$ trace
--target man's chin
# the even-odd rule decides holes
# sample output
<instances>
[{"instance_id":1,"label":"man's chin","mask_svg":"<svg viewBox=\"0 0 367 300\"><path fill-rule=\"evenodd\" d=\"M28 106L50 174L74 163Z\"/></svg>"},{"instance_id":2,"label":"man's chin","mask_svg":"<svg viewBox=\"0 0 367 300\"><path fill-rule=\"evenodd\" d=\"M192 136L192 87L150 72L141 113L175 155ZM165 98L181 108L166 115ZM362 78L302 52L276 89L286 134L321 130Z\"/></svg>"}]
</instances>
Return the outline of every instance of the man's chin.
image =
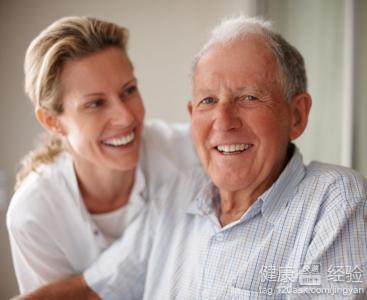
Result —
<instances>
[{"instance_id":1,"label":"man's chin","mask_svg":"<svg viewBox=\"0 0 367 300\"><path fill-rule=\"evenodd\" d=\"M212 179L215 185L220 191L229 192L236 192L245 189L246 187L245 181L241 178L243 177L235 174L226 175L224 174L220 176L214 176L209 174L209 175Z\"/></svg>"}]
</instances>

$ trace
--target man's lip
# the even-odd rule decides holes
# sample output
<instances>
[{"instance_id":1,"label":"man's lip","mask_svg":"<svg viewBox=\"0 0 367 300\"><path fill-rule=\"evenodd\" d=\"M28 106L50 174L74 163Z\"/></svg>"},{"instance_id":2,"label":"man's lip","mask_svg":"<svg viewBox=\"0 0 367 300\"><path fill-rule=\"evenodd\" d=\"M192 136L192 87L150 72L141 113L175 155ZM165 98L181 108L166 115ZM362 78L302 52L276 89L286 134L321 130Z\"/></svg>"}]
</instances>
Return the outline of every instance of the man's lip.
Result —
<instances>
[{"instance_id":1,"label":"man's lip","mask_svg":"<svg viewBox=\"0 0 367 300\"><path fill-rule=\"evenodd\" d=\"M251 145L253 146L254 144L250 142L236 141L233 141L229 142L222 142L214 143L210 144L212 145L211 147L215 149L219 148L218 147L218 146L233 145L237 145L246 144Z\"/></svg>"},{"instance_id":2,"label":"man's lip","mask_svg":"<svg viewBox=\"0 0 367 300\"><path fill-rule=\"evenodd\" d=\"M222 154L232 154L245 152L251 149L254 145L255 144L249 143L230 143L222 144L222 143L213 148L216 149L214 150Z\"/></svg>"}]
</instances>

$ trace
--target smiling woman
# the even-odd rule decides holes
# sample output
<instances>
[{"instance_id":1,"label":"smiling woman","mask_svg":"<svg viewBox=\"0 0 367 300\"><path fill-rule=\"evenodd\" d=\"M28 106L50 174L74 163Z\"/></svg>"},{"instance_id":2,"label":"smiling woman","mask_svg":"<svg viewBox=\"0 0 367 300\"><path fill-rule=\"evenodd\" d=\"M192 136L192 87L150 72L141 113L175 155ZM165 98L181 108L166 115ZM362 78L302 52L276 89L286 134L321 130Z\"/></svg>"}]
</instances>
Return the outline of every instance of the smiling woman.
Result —
<instances>
[{"instance_id":1,"label":"smiling woman","mask_svg":"<svg viewBox=\"0 0 367 300\"><path fill-rule=\"evenodd\" d=\"M52 130L56 126L56 131L66 137L80 180L82 191L84 186L89 186L88 182L103 178L109 182L101 195L97 191L85 198L85 202L91 212L99 213L111 210L111 204L115 207L119 207L127 201L133 178L134 170L138 160L144 113L144 108L137 87L137 82L133 74L131 64L126 55L116 48L108 48L75 61L70 61L65 64L60 77L61 85L66 88L62 95L63 103L63 114L57 117L51 115L47 117L38 117L44 125ZM117 186L114 190L109 186L111 182L115 182ZM126 185L124 194L120 189L122 185ZM44 114L43 110L39 110L39 114ZM99 186L96 181L93 186ZM115 195L112 191L118 192Z\"/></svg>"},{"instance_id":2,"label":"smiling woman","mask_svg":"<svg viewBox=\"0 0 367 300\"><path fill-rule=\"evenodd\" d=\"M80 272L92 263L111 243L122 235L125 229L139 214L148 200L158 200L157 190L165 180L179 170L197 163L191 143L188 127L170 126L158 121L143 126L144 108L133 71L133 66L126 53L127 30L115 24L87 17L69 17L58 20L43 31L30 45L26 55L25 66L26 91L34 105L36 118L49 134L48 141L29 154L23 162L23 167L18 174L17 188L8 210L7 221L15 269L21 292L27 292L49 281Z\"/></svg>"}]
</instances>

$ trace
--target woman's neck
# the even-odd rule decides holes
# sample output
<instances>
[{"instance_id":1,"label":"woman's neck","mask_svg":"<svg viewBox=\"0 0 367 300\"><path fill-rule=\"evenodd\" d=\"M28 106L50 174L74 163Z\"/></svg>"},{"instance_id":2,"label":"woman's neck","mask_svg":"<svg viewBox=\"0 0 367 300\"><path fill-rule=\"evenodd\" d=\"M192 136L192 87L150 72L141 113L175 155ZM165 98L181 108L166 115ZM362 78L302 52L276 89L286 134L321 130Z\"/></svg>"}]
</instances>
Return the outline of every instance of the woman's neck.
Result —
<instances>
[{"instance_id":1,"label":"woman's neck","mask_svg":"<svg viewBox=\"0 0 367 300\"><path fill-rule=\"evenodd\" d=\"M94 214L111 212L127 204L134 183L135 173L135 169L126 171L122 171L102 168L89 164L88 165L74 161L74 166L81 195L88 211Z\"/></svg>"}]
</instances>

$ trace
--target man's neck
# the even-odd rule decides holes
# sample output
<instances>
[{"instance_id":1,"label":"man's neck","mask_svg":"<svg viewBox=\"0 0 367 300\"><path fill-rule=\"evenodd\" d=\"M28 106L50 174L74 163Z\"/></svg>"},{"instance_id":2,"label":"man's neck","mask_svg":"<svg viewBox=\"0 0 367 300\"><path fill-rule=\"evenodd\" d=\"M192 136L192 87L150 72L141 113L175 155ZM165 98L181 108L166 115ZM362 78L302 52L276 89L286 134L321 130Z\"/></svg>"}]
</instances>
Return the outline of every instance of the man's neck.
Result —
<instances>
[{"instance_id":1,"label":"man's neck","mask_svg":"<svg viewBox=\"0 0 367 300\"><path fill-rule=\"evenodd\" d=\"M246 191L241 191L231 192L220 190L220 203L219 216L219 220L222 226L224 226L237 220L241 218L241 217L256 200L257 197L255 196L246 195Z\"/></svg>"},{"instance_id":2,"label":"man's neck","mask_svg":"<svg viewBox=\"0 0 367 300\"><path fill-rule=\"evenodd\" d=\"M219 188L220 199L219 220L222 226L224 226L228 224L238 220L265 191L269 189L272 185L279 177L282 172L288 163L293 154L294 150L294 147L291 143L290 145L284 159L274 171L272 176L267 177L263 181L257 182L242 189L234 191L229 191Z\"/></svg>"}]
</instances>

